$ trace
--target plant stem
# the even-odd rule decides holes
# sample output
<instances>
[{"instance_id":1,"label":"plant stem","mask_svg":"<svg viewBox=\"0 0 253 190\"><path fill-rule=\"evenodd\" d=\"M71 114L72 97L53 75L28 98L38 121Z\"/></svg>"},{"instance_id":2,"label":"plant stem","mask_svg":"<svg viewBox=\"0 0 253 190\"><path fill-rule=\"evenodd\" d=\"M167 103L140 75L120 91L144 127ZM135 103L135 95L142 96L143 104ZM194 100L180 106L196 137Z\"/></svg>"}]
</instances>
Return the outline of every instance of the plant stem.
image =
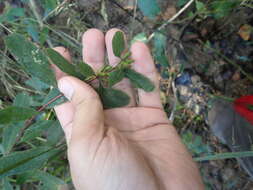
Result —
<instances>
[{"instance_id":1,"label":"plant stem","mask_svg":"<svg viewBox=\"0 0 253 190\"><path fill-rule=\"evenodd\" d=\"M37 112L39 112L39 113L45 110L47 106L51 104L65 95L61 94L63 93L60 94L56 96L50 100L45 104L39 108L38 107ZM26 122L26 126L28 126L33 122L37 115L34 116L28 120Z\"/></svg>"},{"instance_id":2,"label":"plant stem","mask_svg":"<svg viewBox=\"0 0 253 190\"><path fill-rule=\"evenodd\" d=\"M30 126L34 121L37 116L38 115L35 115L29 119L25 122L25 125L23 129L21 130L19 135L16 141L17 142L19 142L24 133L26 129L30 127ZM47 106L51 104L60 98L64 96L62 93L49 100L46 104L45 104L37 109L37 112L40 113L45 110Z\"/></svg>"},{"instance_id":3,"label":"plant stem","mask_svg":"<svg viewBox=\"0 0 253 190\"><path fill-rule=\"evenodd\" d=\"M176 13L173 17L168 20L163 24L159 27L158 27L157 31L159 31L163 29L169 24L179 17L189 6L190 8L190 5L196 0L190 0L185 6ZM154 31L149 37L148 40L149 41L154 37L155 33Z\"/></svg>"},{"instance_id":4,"label":"plant stem","mask_svg":"<svg viewBox=\"0 0 253 190\"><path fill-rule=\"evenodd\" d=\"M0 26L4 28L6 30L11 34L14 32L12 31L7 27L1 23L0 22Z\"/></svg>"}]
</instances>

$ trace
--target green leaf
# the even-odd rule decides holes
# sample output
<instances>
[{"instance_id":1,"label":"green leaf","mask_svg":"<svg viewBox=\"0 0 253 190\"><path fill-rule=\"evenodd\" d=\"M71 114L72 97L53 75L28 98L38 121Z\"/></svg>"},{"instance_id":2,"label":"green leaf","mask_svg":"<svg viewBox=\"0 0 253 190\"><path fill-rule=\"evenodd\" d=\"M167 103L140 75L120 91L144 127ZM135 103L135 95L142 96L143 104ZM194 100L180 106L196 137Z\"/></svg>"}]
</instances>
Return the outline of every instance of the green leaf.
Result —
<instances>
[{"instance_id":1,"label":"green leaf","mask_svg":"<svg viewBox=\"0 0 253 190\"><path fill-rule=\"evenodd\" d=\"M22 93L17 94L17 95L14 101L13 106L22 107L28 107L30 106L32 101L32 97L27 94L27 93L24 92Z\"/></svg>"},{"instance_id":2,"label":"green leaf","mask_svg":"<svg viewBox=\"0 0 253 190\"><path fill-rule=\"evenodd\" d=\"M65 73L75 77L80 78L80 73L77 72L75 66L76 65L71 64L59 53L53 49L47 49L46 52L48 56L54 65L56 65L59 69Z\"/></svg>"},{"instance_id":3,"label":"green leaf","mask_svg":"<svg viewBox=\"0 0 253 190\"><path fill-rule=\"evenodd\" d=\"M59 190L59 185L64 185L65 183L65 182L57 177L54 176L46 172L39 170L35 170L27 172L18 175L16 182L16 184L22 184L34 182L40 182L41 186L37 187L38 189L43 190L41 189L50 190Z\"/></svg>"},{"instance_id":4,"label":"green leaf","mask_svg":"<svg viewBox=\"0 0 253 190\"><path fill-rule=\"evenodd\" d=\"M20 121L24 121L24 120L28 119L34 115L36 115L38 112L33 109L29 108L18 107L14 106L11 106L5 109L0 110L0 124L7 124Z\"/></svg>"},{"instance_id":5,"label":"green leaf","mask_svg":"<svg viewBox=\"0 0 253 190\"><path fill-rule=\"evenodd\" d=\"M121 31L117 31L114 36L112 41L113 51L115 56L120 57L121 57L122 52L125 50L125 44L124 35Z\"/></svg>"},{"instance_id":6,"label":"green leaf","mask_svg":"<svg viewBox=\"0 0 253 190\"><path fill-rule=\"evenodd\" d=\"M57 7L57 2L59 1L55 0L44 0L43 3L44 1L43 6L45 11L44 15L47 16L51 11Z\"/></svg>"},{"instance_id":7,"label":"green leaf","mask_svg":"<svg viewBox=\"0 0 253 190\"><path fill-rule=\"evenodd\" d=\"M32 38L35 42L39 42L39 34L38 27L35 22L29 21L27 19L26 24L27 22L27 26L26 28L27 32Z\"/></svg>"},{"instance_id":8,"label":"green leaf","mask_svg":"<svg viewBox=\"0 0 253 190\"><path fill-rule=\"evenodd\" d=\"M16 152L4 157L0 158L0 180L4 177L18 174L26 172L30 170L33 170L41 168L46 161L57 154L63 150L59 149L51 149L48 147L36 147L36 148L24 151Z\"/></svg>"},{"instance_id":9,"label":"green leaf","mask_svg":"<svg viewBox=\"0 0 253 190\"><path fill-rule=\"evenodd\" d=\"M21 17L25 16L24 9L22 8L10 8L7 12L2 15L0 15L0 23L5 21L10 22L11 22L19 18L20 17Z\"/></svg>"},{"instance_id":10,"label":"green leaf","mask_svg":"<svg viewBox=\"0 0 253 190\"><path fill-rule=\"evenodd\" d=\"M24 122L18 122L20 123L11 124L6 126L3 130L3 140L2 144L4 149L4 153L5 155L9 154L16 141L17 138L20 131L24 126Z\"/></svg>"},{"instance_id":11,"label":"green leaf","mask_svg":"<svg viewBox=\"0 0 253 190\"><path fill-rule=\"evenodd\" d=\"M21 92L23 93L16 94L18 95L16 96L14 101L13 106L22 107L38 106L40 105L39 103L34 101L33 98L33 96L31 96L25 92Z\"/></svg>"},{"instance_id":12,"label":"green leaf","mask_svg":"<svg viewBox=\"0 0 253 190\"><path fill-rule=\"evenodd\" d=\"M143 14L145 16L151 19L153 19L160 13L160 9L158 5L157 0L138 0L138 6L141 11Z\"/></svg>"},{"instance_id":13,"label":"green leaf","mask_svg":"<svg viewBox=\"0 0 253 190\"><path fill-rule=\"evenodd\" d=\"M154 51L155 59L160 65L164 67L168 67L169 65L169 64L166 54L167 41L167 37L163 34L158 32L156 32L154 36Z\"/></svg>"},{"instance_id":14,"label":"green leaf","mask_svg":"<svg viewBox=\"0 0 253 190\"><path fill-rule=\"evenodd\" d=\"M21 140L21 141L25 142L23 141L28 141L34 139L36 137L41 136L43 132L44 132L57 123L57 121L44 120L36 122L27 129L26 130Z\"/></svg>"},{"instance_id":15,"label":"green leaf","mask_svg":"<svg viewBox=\"0 0 253 190\"><path fill-rule=\"evenodd\" d=\"M62 185L66 183L62 180L48 173L41 171L37 171L34 176L32 176L33 179L37 179L38 181L42 182L43 186L42 185L42 189L49 190L47 189L54 190L58 190L60 185Z\"/></svg>"},{"instance_id":16,"label":"green leaf","mask_svg":"<svg viewBox=\"0 0 253 190\"><path fill-rule=\"evenodd\" d=\"M134 36L135 37L131 40L131 44L135 43L136 42L140 42L147 43L148 42L148 38L146 34L143 32L141 33L140 33Z\"/></svg>"},{"instance_id":17,"label":"green leaf","mask_svg":"<svg viewBox=\"0 0 253 190\"><path fill-rule=\"evenodd\" d=\"M163 34L159 32L155 32L154 35L154 43L155 53L159 55L160 55L164 54L165 48L166 50L167 41L167 37Z\"/></svg>"},{"instance_id":18,"label":"green leaf","mask_svg":"<svg viewBox=\"0 0 253 190\"><path fill-rule=\"evenodd\" d=\"M47 58L42 51L38 48L32 43L24 38L22 35L17 34L14 34L10 35L5 38L5 42L9 51L13 54L19 64L23 67L25 71L31 75L31 76L39 78L39 79L47 84L56 86L56 82L54 74L50 66L50 64Z\"/></svg>"},{"instance_id":19,"label":"green leaf","mask_svg":"<svg viewBox=\"0 0 253 190\"><path fill-rule=\"evenodd\" d=\"M111 87L122 80L124 77L124 73L122 69L117 69L114 71L109 73L108 81L108 85Z\"/></svg>"},{"instance_id":20,"label":"green leaf","mask_svg":"<svg viewBox=\"0 0 253 190\"><path fill-rule=\"evenodd\" d=\"M130 101L130 97L125 93L119 90L114 89L110 88L105 88L100 85L98 92L103 103L104 108L109 109L109 108L113 108L122 107L128 105Z\"/></svg>"},{"instance_id":21,"label":"green leaf","mask_svg":"<svg viewBox=\"0 0 253 190\"><path fill-rule=\"evenodd\" d=\"M149 92L153 91L155 87L153 83L152 83L150 79L140 73L137 72L131 69L126 69L125 71L125 75L129 80L130 78L131 83L132 83L138 88L140 88L147 92Z\"/></svg>"},{"instance_id":22,"label":"green leaf","mask_svg":"<svg viewBox=\"0 0 253 190\"><path fill-rule=\"evenodd\" d=\"M85 78L91 77L91 76L95 75L95 73L90 65L89 65L85 63L80 63L76 65L76 70L82 74Z\"/></svg>"},{"instance_id":23,"label":"green leaf","mask_svg":"<svg viewBox=\"0 0 253 190\"><path fill-rule=\"evenodd\" d=\"M60 142L61 139L64 138L64 134L61 126L59 122L60 121L55 121L53 125L47 130L47 139L48 145L55 145Z\"/></svg>"},{"instance_id":24,"label":"green leaf","mask_svg":"<svg viewBox=\"0 0 253 190\"><path fill-rule=\"evenodd\" d=\"M235 7L240 5L240 1L234 0L226 1L228 0L218 0L211 2L211 5L210 6L212 10L212 15L213 13L214 18L219 19L229 15Z\"/></svg>"},{"instance_id":25,"label":"green leaf","mask_svg":"<svg viewBox=\"0 0 253 190\"><path fill-rule=\"evenodd\" d=\"M33 182L36 180L33 180L33 176L35 176L35 175L38 170L30 170L30 171L19 174L16 176L16 181L15 183L19 185L23 184L29 181L29 182Z\"/></svg>"},{"instance_id":26,"label":"green leaf","mask_svg":"<svg viewBox=\"0 0 253 190\"><path fill-rule=\"evenodd\" d=\"M189 2L189 0L178 0L176 4L177 7L181 7L185 5L185 4Z\"/></svg>"},{"instance_id":27,"label":"green leaf","mask_svg":"<svg viewBox=\"0 0 253 190\"><path fill-rule=\"evenodd\" d=\"M35 77L32 77L32 78L28 80L24 83L27 83L25 84L31 87L36 90L41 91L43 91L49 89L50 87L49 85L43 82L39 79Z\"/></svg>"},{"instance_id":28,"label":"green leaf","mask_svg":"<svg viewBox=\"0 0 253 190\"><path fill-rule=\"evenodd\" d=\"M42 45L47 41L49 33L49 29L45 27L41 30L40 34L39 39L40 44Z\"/></svg>"},{"instance_id":29,"label":"green leaf","mask_svg":"<svg viewBox=\"0 0 253 190\"><path fill-rule=\"evenodd\" d=\"M200 11L205 10L205 4L204 3L200 1L196 1L195 4L196 2L196 7L197 11Z\"/></svg>"},{"instance_id":30,"label":"green leaf","mask_svg":"<svg viewBox=\"0 0 253 190\"><path fill-rule=\"evenodd\" d=\"M105 72L109 72L114 68L110 65L106 64L101 68L101 72L107 73Z\"/></svg>"}]
</instances>

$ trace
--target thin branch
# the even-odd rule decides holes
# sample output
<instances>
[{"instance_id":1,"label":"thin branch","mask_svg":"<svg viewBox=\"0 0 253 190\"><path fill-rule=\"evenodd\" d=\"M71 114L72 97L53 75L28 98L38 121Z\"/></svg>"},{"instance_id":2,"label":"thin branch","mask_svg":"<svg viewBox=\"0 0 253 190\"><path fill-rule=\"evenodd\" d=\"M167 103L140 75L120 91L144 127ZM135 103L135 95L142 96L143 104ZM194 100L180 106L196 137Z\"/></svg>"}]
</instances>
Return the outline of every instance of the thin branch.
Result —
<instances>
[{"instance_id":1,"label":"thin branch","mask_svg":"<svg viewBox=\"0 0 253 190\"><path fill-rule=\"evenodd\" d=\"M31 123L32 125L35 120L37 116L37 114L35 115L26 121L25 124L24 128L20 131L18 138L17 137L16 142L19 142L22 137L23 136L26 129L30 127ZM37 112L40 113L45 110L47 106L48 106L59 99L63 97L64 95L61 93L50 100L45 104L37 109Z\"/></svg>"},{"instance_id":2,"label":"thin branch","mask_svg":"<svg viewBox=\"0 0 253 190\"><path fill-rule=\"evenodd\" d=\"M144 23L143 22L140 18L137 17L133 15L130 11L127 10L123 7L117 2L114 0L110 0L110 2L114 4L116 6L121 9L125 12L126 12L126 14L134 18L135 17L135 21L136 20L143 25L146 29L150 30L150 28Z\"/></svg>"},{"instance_id":3,"label":"thin branch","mask_svg":"<svg viewBox=\"0 0 253 190\"><path fill-rule=\"evenodd\" d=\"M45 21L56 12L58 12L56 11L61 9L59 8L61 8L70 0L65 0L55 8L45 16L42 20L44 22Z\"/></svg>"},{"instance_id":4,"label":"thin branch","mask_svg":"<svg viewBox=\"0 0 253 190\"><path fill-rule=\"evenodd\" d=\"M1 23L0 22L0 26L4 28L4 29L10 33L13 33L13 31L12 31L7 27Z\"/></svg>"},{"instance_id":5,"label":"thin branch","mask_svg":"<svg viewBox=\"0 0 253 190\"><path fill-rule=\"evenodd\" d=\"M177 107L178 101L177 93L176 89L175 84L176 83L172 82L172 89L175 100L173 104L173 107L170 115L169 120L173 123L175 116L175 112Z\"/></svg>"},{"instance_id":6,"label":"thin branch","mask_svg":"<svg viewBox=\"0 0 253 190\"><path fill-rule=\"evenodd\" d=\"M166 27L167 25L171 23L176 19L189 7L190 7L190 5L196 0L190 0L185 6L176 13L173 17L168 20L163 24L159 27L158 27L157 31L159 31ZM148 41L150 41L154 36L155 32L154 32L149 36Z\"/></svg>"}]
</instances>

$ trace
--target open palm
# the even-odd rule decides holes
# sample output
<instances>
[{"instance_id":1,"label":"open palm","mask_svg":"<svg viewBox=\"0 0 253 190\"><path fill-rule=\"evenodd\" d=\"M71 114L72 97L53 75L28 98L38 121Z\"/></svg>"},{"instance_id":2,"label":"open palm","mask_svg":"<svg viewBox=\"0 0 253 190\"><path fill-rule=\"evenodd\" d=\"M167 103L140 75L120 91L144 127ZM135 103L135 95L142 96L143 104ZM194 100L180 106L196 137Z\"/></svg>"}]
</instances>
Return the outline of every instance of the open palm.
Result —
<instances>
[{"instance_id":1,"label":"open palm","mask_svg":"<svg viewBox=\"0 0 253 190\"><path fill-rule=\"evenodd\" d=\"M153 92L148 93L142 90L136 90L132 88L127 78L113 87L124 91L132 98L128 107L105 110L104 111L101 102L96 92L87 84L62 72L54 66L56 76L59 81L59 88L70 101L54 108L57 114L65 133L68 145L68 157L70 165L71 173L76 189L105 190L126 190L177 189L203 189L202 183L197 169L190 156L181 142L173 126L170 125L166 115L162 108L159 92L159 84L157 75L153 61L148 49L144 43L136 42L131 48L134 69L150 78L157 87ZM95 29L90 29L83 35L83 58L86 63L90 65L96 70L100 69L104 65L105 49L106 46L109 62L113 67L119 62L119 58L115 57L112 50L112 39L117 29L110 30L104 38L103 33ZM71 62L71 59L68 51L61 47L54 48Z\"/></svg>"}]
</instances>

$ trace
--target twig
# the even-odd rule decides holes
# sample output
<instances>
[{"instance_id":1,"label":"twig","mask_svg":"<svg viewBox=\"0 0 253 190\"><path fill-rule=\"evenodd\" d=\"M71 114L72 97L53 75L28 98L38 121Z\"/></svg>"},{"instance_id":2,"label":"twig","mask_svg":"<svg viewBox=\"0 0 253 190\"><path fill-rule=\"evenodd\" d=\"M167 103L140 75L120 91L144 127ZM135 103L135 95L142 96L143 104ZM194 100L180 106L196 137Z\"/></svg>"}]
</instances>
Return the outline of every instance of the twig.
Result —
<instances>
[{"instance_id":1,"label":"twig","mask_svg":"<svg viewBox=\"0 0 253 190\"><path fill-rule=\"evenodd\" d=\"M60 8L64 6L69 0L64 0L63 2L50 12L42 19L43 23L45 21L53 14L58 10L60 10Z\"/></svg>"},{"instance_id":2,"label":"twig","mask_svg":"<svg viewBox=\"0 0 253 190\"><path fill-rule=\"evenodd\" d=\"M132 17L134 17L134 15L129 11L125 9L124 10L124 6L123 8L119 3L114 0L110 0L110 2L111 2L116 6L121 9L125 12L127 12L125 13ZM150 28L144 23L143 22L140 18L136 17L135 18L136 20L143 25L146 29L150 30Z\"/></svg>"},{"instance_id":3,"label":"twig","mask_svg":"<svg viewBox=\"0 0 253 190\"><path fill-rule=\"evenodd\" d=\"M19 142L22 137L23 136L26 129L30 127L30 126L34 121L37 116L37 114L35 115L26 121L25 124L24 128L22 128L20 132L18 138L17 136L16 142ZM37 110L38 113L40 113L45 110L47 106L48 106L60 98L64 96L62 93L58 95L50 100L45 104L39 108Z\"/></svg>"},{"instance_id":4,"label":"twig","mask_svg":"<svg viewBox=\"0 0 253 190\"><path fill-rule=\"evenodd\" d=\"M13 33L13 31L12 31L7 27L1 23L0 24L1 28L2 27L10 33Z\"/></svg>"},{"instance_id":5,"label":"twig","mask_svg":"<svg viewBox=\"0 0 253 190\"><path fill-rule=\"evenodd\" d=\"M159 27L158 27L157 31L159 31L166 27L166 26L172 22L176 19L190 6L195 0L190 0L185 6L176 13L173 17L168 20L163 24ZM149 36L148 41L150 41L154 36L155 32L154 32Z\"/></svg>"},{"instance_id":6,"label":"twig","mask_svg":"<svg viewBox=\"0 0 253 190\"><path fill-rule=\"evenodd\" d=\"M45 104L37 109L37 112L40 113L46 109L47 107L48 106L53 103L59 99L64 96L62 93L56 96L50 100ZM25 122L25 126L24 130L31 125L37 116L38 115L35 115L29 119Z\"/></svg>"},{"instance_id":7,"label":"twig","mask_svg":"<svg viewBox=\"0 0 253 190\"><path fill-rule=\"evenodd\" d=\"M172 89L175 100L173 106L169 119L173 124L173 122L175 117L175 113L177 106L178 100L177 93L176 89L175 84L176 83L172 82Z\"/></svg>"},{"instance_id":8,"label":"twig","mask_svg":"<svg viewBox=\"0 0 253 190\"><path fill-rule=\"evenodd\" d=\"M136 19L137 14L136 16L137 10L137 0L134 0L134 5L133 16L132 23L130 24L134 25L134 22ZM131 30L131 35L130 33L131 40L133 36L133 30Z\"/></svg>"},{"instance_id":9,"label":"twig","mask_svg":"<svg viewBox=\"0 0 253 190\"><path fill-rule=\"evenodd\" d=\"M236 99L225 96L221 95L217 95L209 94L210 97L213 98L219 99L231 102L234 102L235 100Z\"/></svg>"}]
</instances>

